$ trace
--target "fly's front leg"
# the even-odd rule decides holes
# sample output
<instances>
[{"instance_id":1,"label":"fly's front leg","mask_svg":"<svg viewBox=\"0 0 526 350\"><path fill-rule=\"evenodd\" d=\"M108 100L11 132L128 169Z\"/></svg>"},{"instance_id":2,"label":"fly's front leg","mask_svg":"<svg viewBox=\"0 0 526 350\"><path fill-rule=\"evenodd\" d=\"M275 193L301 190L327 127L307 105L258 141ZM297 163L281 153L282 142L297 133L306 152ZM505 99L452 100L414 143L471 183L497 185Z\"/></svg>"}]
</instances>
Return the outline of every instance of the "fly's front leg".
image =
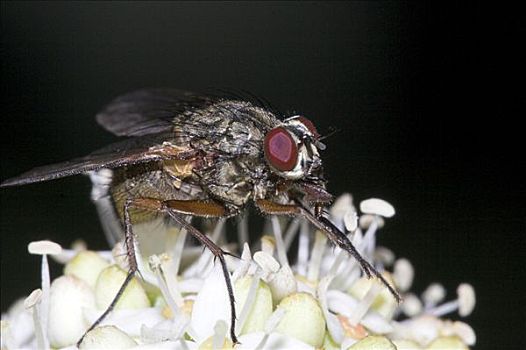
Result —
<instances>
[{"instance_id":1,"label":"fly's front leg","mask_svg":"<svg viewBox=\"0 0 526 350\"><path fill-rule=\"evenodd\" d=\"M362 256L357 250L345 234L341 231L325 217L322 214L321 208L315 208L316 214L312 214L310 211L299 204L293 204L285 205L262 199L255 202L257 207L264 213L274 215L290 215L294 216L301 215L309 221L316 227L325 233L330 241L349 253L353 257L358 261L363 271L369 278L374 276L380 280L386 287L397 301L401 302L402 298L399 294L371 264L366 260Z\"/></svg>"}]
</instances>

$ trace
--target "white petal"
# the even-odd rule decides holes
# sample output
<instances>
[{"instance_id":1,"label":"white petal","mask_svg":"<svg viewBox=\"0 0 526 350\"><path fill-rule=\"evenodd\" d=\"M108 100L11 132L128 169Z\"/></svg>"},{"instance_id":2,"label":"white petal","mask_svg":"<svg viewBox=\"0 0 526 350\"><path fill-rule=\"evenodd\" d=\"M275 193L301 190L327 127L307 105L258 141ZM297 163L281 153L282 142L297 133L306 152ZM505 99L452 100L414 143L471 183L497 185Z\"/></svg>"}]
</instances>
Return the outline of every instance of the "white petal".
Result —
<instances>
[{"instance_id":1,"label":"white petal","mask_svg":"<svg viewBox=\"0 0 526 350\"><path fill-rule=\"evenodd\" d=\"M351 209L349 209L344 216L343 219L345 227L349 232L353 232L357 229L358 225L358 216L355 210Z\"/></svg>"},{"instance_id":2,"label":"white petal","mask_svg":"<svg viewBox=\"0 0 526 350\"><path fill-rule=\"evenodd\" d=\"M79 251L72 249L62 249L62 253L55 255L51 255L52 259L57 262L61 264L65 264L67 263L76 256L79 252Z\"/></svg>"},{"instance_id":3,"label":"white petal","mask_svg":"<svg viewBox=\"0 0 526 350\"><path fill-rule=\"evenodd\" d=\"M100 325L114 325L131 336L136 337L140 336L142 326L153 327L161 322L165 321L160 308L146 308L142 309L123 309L113 310L103 321ZM101 315L101 311L94 308L84 309L84 314L90 325L97 320Z\"/></svg>"},{"instance_id":4,"label":"white petal","mask_svg":"<svg viewBox=\"0 0 526 350\"><path fill-rule=\"evenodd\" d=\"M396 350L395 346L390 340L385 337L381 336L369 336L362 339L351 346L348 350L367 350L371 349L392 350Z\"/></svg>"},{"instance_id":5,"label":"white petal","mask_svg":"<svg viewBox=\"0 0 526 350\"><path fill-rule=\"evenodd\" d=\"M54 242L46 240L42 240L44 241L36 241L29 243L28 247L28 251L30 254L41 255L51 255L60 254L62 250L62 247L58 244Z\"/></svg>"},{"instance_id":6,"label":"white petal","mask_svg":"<svg viewBox=\"0 0 526 350\"><path fill-rule=\"evenodd\" d=\"M463 317L468 316L473 310L475 306L476 300L474 288L470 284L465 283L458 285L457 292L459 303L459 315Z\"/></svg>"},{"instance_id":7,"label":"white petal","mask_svg":"<svg viewBox=\"0 0 526 350\"><path fill-rule=\"evenodd\" d=\"M307 271L308 259L309 252L310 230L308 222L304 219L301 223L299 236L297 257L296 268L299 275L305 276Z\"/></svg>"},{"instance_id":8,"label":"white petal","mask_svg":"<svg viewBox=\"0 0 526 350\"><path fill-rule=\"evenodd\" d=\"M340 313L348 318L352 314L352 310L358 305L358 300L351 296L341 291L337 290L329 290L327 293L328 308L336 313Z\"/></svg>"},{"instance_id":9,"label":"white petal","mask_svg":"<svg viewBox=\"0 0 526 350\"><path fill-rule=\"evenodd\" d=\"M197 296L192 309L191 325L199 339L205 339L211 336L214 331L214 327L218 320L223 320L230 326L230 317L231 309L226 284L221 266L219 262L214 265L212 270L205 280L201 290Z\"/></svg>"},{"instance_id":10,"label":"white petal","mask_svg":"<svg viewBox=\"0 0 526 350\"><path fill-rule=\"evenodd\" d=\"M27 344L34 336L34 329L32 313L24 307L24 299L19 299L9 308L6 314L2 314L2 322L8 322L9 333L10 333L13 346L9 348L17 348L22 347L23 344Z\"/></svg>"},{"instance_id":11,"label":"white petal","mask_svg":"<svg viewBox=\"0 0 526 350\"><path fill-rule=\"evenodd\" d=\"M328 291L328 305L330 310L345 317L350 318L358 304L357 300L348 294L335 290ZM362 320L361 324L375 333L380 334L385 334L393 331L393 328L388 321L381 315L373 310L369 310Z\"/></svg>"},{"instance_id":12,"label":"white petal","mask_svg":"<svg viewBox=\"0 0 526 350\"><path fill-rule=\"evenodd\" d=\"M297 291L297 282L291 269L289 265L284 265L278 272L274 274L272 279L268 283L272 293L272 297L275 303L279 302L284 298L288 296Z\"/></svg>"},{"instance_id":13,"label":"white petal","mask_svg":"<svg viewBox=\"0 0 526 350\"><path fill-rule=\"evenodd\" d=\"M363 201L360 204L360 209L362 213L379 215L384 217L389 218L395 215L395 210L393 206L389 203L383 200L375 198L371 198Z\"/></svg>"},{"instance_id":14,"label":"white petal","mask_svg":"<svg viewBox=\"0 0 526 350\"><path fill-rule=\"evenodd\" d=\"M381 228L384 227L385 223L384 219L381 217L376 215L368 214L364 214L366 215L361 215L359 218L359 224L360 228L364 229L368 229L374 222L376 224L377 228Z\"/></svg>"},{"instance_id":15,"label":"white petal","mask_svg":"<svg viewBox=\"0 0 526 350\"><path fill-rule=\"evenodd\" d=\"M159 322L152 327L142 324L140 334L141 332L140 338L143 343L157 343L169 340L174 340L182 339L184 335L188 328L190 321L189 315L185 314L180 314L175 316L173 320L163 320Z\"/></svg>"},{"instance_id":16,"label":"white petal","mask_svg":"<svg viewBox=\"0 0 526 350\"><path fill-rule=\"evenodd\" d=\"M321 279L321 280L318 286L318 292L320 304L327 324L327 328L333 340L338 344L342 342L344 338L344 332L343 328L341 324L335 315L329 312L330 306L330 299L329 294L334 291L328 291L328 287L332 279L330 275Z\"/></svg>"},{"instance_id":17,"label":"white petal","mask_svg":"<svg viewBox=\"0 0 526 350\"><path fill-rule=\"evenodd\" d=\"M422 294L422 298L425 304L425 308L431 307L443 300L446 294L446 290L445 289L441 284L437 283L432 283L432 284L428 286L424 292Z\"/></svg>"},{"instance_id":18,"label":"white petal","mask_svg":"<svg viewBox=\"0 0 526 350\"><path fill-rule=\"evenodd\" d=\"M349 322L353 325L360 323L363 317L371 307L377 296L381 293L383 289L379 282L375 280L371 280L371 283L368 290L363 298L360 300L353 313L349 318Z\"/></svg>"},{"instance_id":19,"label":"white petal","mask_svg":"<svg viewBox=\"0 0 526 350\"><path fill-rule=\"evenodd\" d=\"M302 220L296 217L296 218L292 219L292 220L289 225L285 234L285 235L284 241L286 249L288 252L292 243L296 237L299 231L300 224ZM263 251L263 246L262 249Z\"/></svg>"},{"instance_id":20,"label":"white petal","mask_svg":"<svg viewBox=\"0 0 526 350\"><path fill-rule=\"evenodd\" d=\"M183 277L187 278L203 276L211 265L213 264L213 257L212 253L208 250L204 250L204 252L202 247L201 249L201 253L198 259L186 269L183 273Z\"/></svg>"},{"instance_id":21,"label":"white petal","mask_svg":"<svg viewBox=\"0 0 526 350\"><path fill-rule=\"evenodd\" d=\"M314 347L301 341L289 336L284 335L279 333L271 333L266 340L263 349L279 349L310 350L314 350ZM236 345L236 349L242 350L243 349L251 350L256 349L263 339L265 337L265 333L261 332L257 332L248 334L239 337L240 344Z\"/></svg>"},{"instance_id":22,"label":"white petal","mask_svg":"<svg viewBox=\"0 0 526 350\"><path fill-rule=\"evenodd\" d=\"M421 345L426 346L432 341L438 337L440 329L442 325L442 321L434 317L430 316L420 316L422 317L410 319L408 323L408 334L407 338L415 341Z\"/></svg>"},{"instance_id":23,"label":"white petal","mask_svg":"<svg viewBox=\"0 0 526 350\"><path fill-rule=\"evenodd\" d=\"M284 244L280 222L277 216L273 215L271 218L272 225L274 236L276 240L276 248L279 261L281 266L289 266L286 250L285 244Z\"/></svg>"},{"instance_id":24,"label":"white petal","mask_svg":"<svg viewBox=\"0 0 526 350\"><path fill-rule=\"evenodd\" d=\"M178 341L166 341L155 343L149 344L145 344L134 347L133 349L140 350L158 350L156 349L162 350L166 349L167 350L177 350L198 349L198 344L191 341L180 340Z\"/></svg>"},{"instance_id":25,"label":"white petal","mask_svg":"<svg viewBox=\"0 0 526 350\"><path fill-rule=\"evenodd\" d=\"M395 259L395 254L389 249L385 247L381 246L377 246L374 252L375 260L377 260L382 264L389 267L390 266L394 263Z\"/></svg>"},{"instance_id":26,"label":"white petal","mask_svg":"<svg viewBox=\"0 0 526 350\"><path fill-rule=\"evenodd\" d=\"M352 195L348 193L344 193L337 198L329 210L332 218L336 221L342 221L346 213L349 209L353 209L353 200Z\"/></svg>"},{"instance_id":27,"label":"white petal","mask_svg":"<svg viewBox=\"0 0 526 350\"><path fill-rule=\"evenodd\" d=\"M317 281L319 278L321 264L323 255L325 251L327 243L327 237L322 231L318 230L315 233L315 241L312 250L308 267L307 279L311 281Z\"/></svg>"},{"instance_id":28,"label":"white petal","mask_svg":"<svg viewBox=\"0 0 526 350\"><path fill-rule=\"evenodd\" d=\"M263 235L260 240L261 242L261 251L265 252L270 255L273 255L276 247L276 240L273 236L267 235Z\"/></svg>"},{"instance_id":29,"label":"white petal","mask_svg":"<svg viewBox=\"0 0 526 350\"><path fill-rule=\"evenodd\" d=\"M275 273L279 270L280 266L279 262L273 257L267 253L260 251L259 251L255 253L253 258L255 262L259 265L264 272L269 273Z\"/></svg>"},{"instance_id":30,"label":"white petal","mask_svg":"<svg viewBox=\"0 0 526 350\"><path fill-rule=\"evenodd\" d=\"M358 340L350 337L346 337L342 342L341 345L341 349L344 350L348 350L350 347L358 342ZM382 350L384 350L383 348Z\"/></svg>"},{"instance_id":31,"label":"white petal","mask_svg":"<svg viewBox=\"0 0 526 350\"><path fill-rule=\"evenodd\" d=\"M244 243L243 248L243 250L241 256L241 260L238 264L237 268L234 270L232 278L233 282L242 277L247 273L251 264L252 258L251 252L248 243Z\"/></svg>"},{"instance_id":32,"label":"white petal","mask_svg":"<svg viewBox=\"0 0 526 350\"><path fill-rule=\"evenodd\" d=\"M414 276L414 270L412 264L407 259L401 258L396 261L394 266L393 277L396 285L401 293L402 292L408 291L412 284Z\"/></svg>"},{"instance_id":33,"label":"white petal","mask_svg":"<svg viewBox=\"0 0 526 350\"><path fill-rule=\"evenodd\" d=\"M15 345L13 337L11 333L10 323L7 321L2 319L0 322L0 349L8 349L15 348L16 345Z\"/></svg>"},{"instance_id":34,"label":"white petal","mask_svg":"<svg viewBox=\"0 0 526 350\"><path fill-rule=\"evenodd\" d=\"M364 317L361 322L364 327L376 334L385 334L389 333L393 331L393 326L382 316L376 312L370 310Z\"/></svg>"},{"instance_id":35,"label":"white petal","mask_svg":"<svg viewBox=\"0 0 526 350\"><path fill-rule=\"evenodd\" d=\"M176 241L171 250L171 255L173 258L173 268L176 274L178 274L180 269L181 261L183 253L186 238L187 234L187 230L184 228L179 229L181 230L176 230L177 231L176 236ZM172 230L175 230L173 227Z\"/></svg>"},{"instance_id":36,"label":"white petal","mask_svg":"<svg viewBox=\"0 0 526 350\"><path fill-rule=\"evenodd\" d=\"M467 324L463 322L459 321L455 321L453 324L453 327L457 336L462 339L463 342L468 345L471 346L475 345L476 341L476 335L473 329Z\"/></svg>"},{"instance_id":37,"label":"white petal","mask_svg":"<svg viewBox=\"0 0 526 350\"><path fill-rule=\"evenodd\" d=\"M42 290L40 289L35 289L24 301L24 307L27 309L29 309L33 307L40 302L42 295Z\"/></svg>"},{"instance_id":38,"label":"white petal","mask_svg":"<svg viewBox=\"0 0 526 350\"><path fill-rule=\"evenodd\" d=\"M422 303L419 298L415 295L411 293L407 293L409 294L404 295L404 299L401 305L400 306L405 315L412 317L418 314L422 311L423 307Z\"/></svg>"},{"instance_id":39,"label":"white petal","mask_svg":"<svg viewBox=\"0 0 526 350\"><path fill-rule=\"evenodd\" d=\"M188 278L181 280L179 283L179 288L182 294L183 293L198 293L202 288L204 281L203 279L197 278Z\"/></svg>"}]
</instances>

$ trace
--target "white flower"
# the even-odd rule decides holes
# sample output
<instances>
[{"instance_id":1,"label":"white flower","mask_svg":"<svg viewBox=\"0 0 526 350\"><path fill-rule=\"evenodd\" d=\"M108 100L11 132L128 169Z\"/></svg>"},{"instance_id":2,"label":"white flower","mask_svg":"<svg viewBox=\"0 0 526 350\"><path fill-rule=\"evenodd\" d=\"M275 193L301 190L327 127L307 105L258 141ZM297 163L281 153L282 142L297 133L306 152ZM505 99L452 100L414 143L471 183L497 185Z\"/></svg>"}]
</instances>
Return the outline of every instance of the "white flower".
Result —
<instances>
[{"instance_id":1,"label":"white flower","mask_svg":"<svg viewBox=\"0 0 526 350\"><path fill-rule=\"evenodd\" d=\"M230 331L231 319L230 300L221 265L210 252L200 247L184 247L186 230L171 229L165 233L158 232L162 225L155 228L159 238L140 251L137 243L135 252L140 274L132 280L114 309L101 324L86 335L80 348L197 349L232 348L237 349L396 349L444 348L466 349L476 343L476 334L465 322L447 320L440 318L455 311L462 317L469 315L475 306L475 294L472 286L464 283L459 285L456 299L444 302L445 290L440 284L432 284L419 299L411 290L415 270L408 259L397 259L393 251L376 245L379 231L396 211L389 203L379 199L370 199L359 203L362 214L359 219L350 194L345 194L329 209L331 221L349 237L356 249L381 272L383 277L403 294L404 302L399 305L388 290L374 278L369 279L364 276L358 263L339 247L328 248L326 234L311 228L306 221L295 218L287 226L283 218L271 217L266 227L272 228L275 236L262 236L260 245L249 246L246 216L238 225L238 236L242 246L241 260L225 257L234 292L237 320L235 332L240 343L233 344ZM117 242L112 251L94 252L78 245L73 249L64 249L52 242L32 242L28 248L31 253L42 255L42 287L34 292L24 303L16 302L2 318L1 329L2 349L63 347L72 348L90 325L94 323L113 299L126 277L127 262L123 244ZM51 283L47 263L47 255L51 255L59 262L66 263L64 275ZM209 236L225 250L232 251L238 247L234 244L225 245L221 234L225 221L219 219ZM166 252L148 256L140 254L155 248ZM297 254L287 254L297 237ZM147 230L149 225L142 225L138 230Z\"/></svg>"}]
</instances>

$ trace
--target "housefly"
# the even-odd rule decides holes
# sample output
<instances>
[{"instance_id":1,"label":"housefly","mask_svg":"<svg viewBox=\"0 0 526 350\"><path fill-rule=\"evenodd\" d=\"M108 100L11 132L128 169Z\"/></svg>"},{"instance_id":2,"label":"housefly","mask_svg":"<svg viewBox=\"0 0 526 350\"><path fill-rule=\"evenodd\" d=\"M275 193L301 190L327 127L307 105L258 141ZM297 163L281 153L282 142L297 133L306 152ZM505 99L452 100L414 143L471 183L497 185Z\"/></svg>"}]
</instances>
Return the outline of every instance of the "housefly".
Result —
<instances>
[{"instance_id":1,"label":"housefly","mask_svg":"<svg viewBox=\"0 0 526 350\"><path fill-rule=\"evenodd\" d=\"M96 205L106 234L110 241L118 241L123 231L129 267L128 276L112 303L90 330L96 326L113 308L126 287L138 270L134 249L133 225L165 216L183 228L211 251L221 264L231 304L231 339L236 342L234 331L236 316L232 286L224 258L227 253L185 219L189 217L226 218L238 215L250 201L264 214L295 216L303 217L326 234L330 241L346 251L358 261L365 275L378 278L398 301L401 297L373 266L360 255L348 238L327 217L326 208L333 198L326 188L320 152L324 148L314 124L304 116L296 115L281 119L270 108L238 98L224 98L168 89L150 89L133 92L116 98L96 116L97 123L110 132L126 139L103 148L83 157L57 164L39 167L3 182L0 187L24 185L88 172L93 182L92 199Z\"/></svg>"}]
</instances>

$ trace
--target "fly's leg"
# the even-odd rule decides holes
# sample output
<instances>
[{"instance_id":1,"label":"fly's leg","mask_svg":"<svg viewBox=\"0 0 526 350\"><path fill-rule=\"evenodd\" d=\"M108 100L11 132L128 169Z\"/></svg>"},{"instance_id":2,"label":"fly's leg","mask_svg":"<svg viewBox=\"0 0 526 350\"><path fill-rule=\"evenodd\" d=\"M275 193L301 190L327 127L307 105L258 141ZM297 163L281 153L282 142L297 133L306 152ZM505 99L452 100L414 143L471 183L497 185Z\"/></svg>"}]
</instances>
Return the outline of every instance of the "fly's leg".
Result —
<instances>
[{"instance_id":1,"label":"fly's leg","mask_svg":"<svg viewBox=\"0 0 526 350\"><path fill-rule=\"evenodd\" d=\"M90 327L86 333L90 331L98 325L114 308L129 283L138 271L134 245L134 238L129 210L132 207L139 209L161 212L167 214L182 227L186 228L187 232L194 236L200 242L211 251L215 258L220 261L228 292L231 308L231 338L234 343L238 342L234 332L236 319L235 302L232 284L225 260L225 255L233 255L224 251L206 236L186 221L184 216L189 215L203 217L225 217L229 214L223 206L213 201L181 200L172 200L164 201L152 198L135 198L127 201L124 208L125 244L129 267L128 275L111 304L99 319ZM78 345L82 342L85 335L79 340Z\"/></svg>"},{"instance_id":2,"label":"fly's leg","mask_svg":"<svg viewBox=\"0 0 526 350\"><path fill-rule=\"evenodd\" d=\"M396 300L400 303L402 299L398 292L384 278L373 265L363 258L345 234L341 231L317 210L318 214L314 215L307 209L299 204L293 204L285 205L266 200L256 200L256 206L264 213L274 215L281 215L302 216L312 223L316 227L325 233L331 242L347 252L358 261L363 271L369 278L373 276L379 279L391 293Z\"/></svg>"},{"instance_id":3,"label":"fly's leg","mask_svg":"<svg viewBox=\"0 0 526 350\"><path fill-rule=\"evenodd\" d=\"M193 210L193 215L209 217L220 217L225 216L226 212L224 207L214 202L192 201L167 201L162 203L162 210L166 213L175 221L183 227L187 229L187 232L194 236L197 240L211 251L215 258L219 259L225 280L226 286L228 291L231 309L231 320L230 335L234 344L239 343L235 334L236 315L235 300L232 284L225 260L225 255L232 255L224 251L205 235L190 224L185 220L183 215L191 213L187 210Z\"/></svg>"},{"instance_id":4,"label":"fly's leg","mask_svg":"<svg viewBox=\"0 0 526 350\"><path fill-rule=\"evenodd\" d=\"M115 307L117 303L123 294L126 288L132 280L135 275L138 271L134 245L134 235L132 229L132 225L129 211L130 207L134 206L134 200L127 200L124 207L124 222L125 230L124 230L126 254L128 260L129 270L126 278L112 301L101 316L90 326L77 343L77 347L79 347L87 333L91 331L103 321Z\"/></svg>"}]
</instances>

